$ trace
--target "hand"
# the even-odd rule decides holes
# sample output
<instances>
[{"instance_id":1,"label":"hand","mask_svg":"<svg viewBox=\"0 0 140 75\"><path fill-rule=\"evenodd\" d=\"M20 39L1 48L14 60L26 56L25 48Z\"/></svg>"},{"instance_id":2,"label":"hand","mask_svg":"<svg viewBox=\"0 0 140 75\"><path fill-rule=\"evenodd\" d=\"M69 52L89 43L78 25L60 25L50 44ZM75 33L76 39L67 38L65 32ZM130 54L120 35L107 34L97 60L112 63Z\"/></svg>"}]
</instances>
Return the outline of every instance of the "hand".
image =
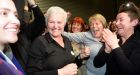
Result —
<instances>
[{"instance_id":1,"label":"hand","mask_svg":"<svg viewBox=\"0 0 140 75\"><path fill-rule=\"evenodd\" d=\"M119 47L118 41L116 33L111 32L109 29L104 29L103 34L103 38L105 42L111 49L115 49L115 48Z\"/></svg>"},{"instance_id":2,"label":"hand","mask_svg":"<svg viewBox=\"0 0 140 75\"><path fill-rule=\"evenodd\" d=\"M27 2L28 2L30 6L32 6L36 5L35 1L33 0L27 0Z\"/></svg>"},{"instance_id":3,"label":"hand","mask_svg":"<svg viewBox=\"0 0 140 75\"><path fill-rule=\"evenodd\" d=\"M88 57L90 54L90 48L87 46L85 46L81 52L80 55L81 59Z\"/></svg>"},{"instance_id":4,"label":"hand","mask_svg":"<svg viewBox=\"0 0 140 75\"><path fill-rule=\"evenodd\" d=\"M58 69L58 75L76 75L78 70L77 67L77 65L73 63L71 64L69 64L60 69Z\"/></svg>"}]
</instances>

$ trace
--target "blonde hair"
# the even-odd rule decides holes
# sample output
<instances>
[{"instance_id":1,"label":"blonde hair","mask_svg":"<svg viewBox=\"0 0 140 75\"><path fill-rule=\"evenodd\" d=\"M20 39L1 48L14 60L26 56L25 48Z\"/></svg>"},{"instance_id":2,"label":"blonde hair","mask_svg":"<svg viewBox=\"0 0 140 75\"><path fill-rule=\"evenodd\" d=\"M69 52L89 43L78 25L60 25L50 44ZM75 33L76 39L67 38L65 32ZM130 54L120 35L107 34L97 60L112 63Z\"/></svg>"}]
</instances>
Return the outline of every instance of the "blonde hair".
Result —
<instances>
[{"instance_id":1,"label":"blonde hair","mask_svg":"<svg viewBox=\"0 0 140 75\"><path fill-rule=\"evenodd\" d=\"M103 25L104 28L108 27L107 21L106 20L104 16L98 13L96 14L95 14L91 16L90 17L88 21L89 21L89 25L90 24L92 20L96 20L100 21Z\"/></svg>"},{"instance_id":2,"label":"blonde hair","mask_svg":"<svg viewBox=\"0 0 140 75\"><path fill-rule=\"evenodd\" d=\"M57 6L53 6L49 8L45 14L45 20L47 24L48 18L52 15L58 14L62 15L62 16L65 20L65 24L67 21L67 12L62 8Z\"/></svg>"}]
</instances>

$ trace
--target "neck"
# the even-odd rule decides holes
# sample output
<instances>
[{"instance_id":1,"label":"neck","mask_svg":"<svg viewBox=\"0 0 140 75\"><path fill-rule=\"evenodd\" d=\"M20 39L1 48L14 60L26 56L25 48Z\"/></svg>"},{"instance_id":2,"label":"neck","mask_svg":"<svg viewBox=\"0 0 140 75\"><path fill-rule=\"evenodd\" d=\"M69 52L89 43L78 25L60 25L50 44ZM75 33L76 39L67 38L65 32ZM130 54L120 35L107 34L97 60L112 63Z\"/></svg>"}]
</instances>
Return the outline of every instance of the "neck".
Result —
<instances>
[{"instance_id":1,"label":"neck","mask_svg":"<svg viewBox=\"0 0 140 75\"><path fill-rule=\"evenodd\" d=\"M2 50L4 50L4 45L0 45L0 50L4 51Z\"/></svg>"},{"instance_id":2,"label":"neck","mask_svg":"<svg viewBox=\"0 0 140 75\"><path fill-rule=\"evenodd\" d=\"M61 36L53 38L58 44L64 48L64 43L63 38L64 37Z\"/></svg>"},{"instance_id":3,"label":"neck","mask_svg":"<svg viewBox=\"0 0 140 75\"><path fill-rule=\"evenodd\" d=\"M134 34L134 31L130 32L129 34L125 34L127 35L121 37L122 43L122 44L125 43L125 42L130 36Z\"/></svg>"}]
</instances>

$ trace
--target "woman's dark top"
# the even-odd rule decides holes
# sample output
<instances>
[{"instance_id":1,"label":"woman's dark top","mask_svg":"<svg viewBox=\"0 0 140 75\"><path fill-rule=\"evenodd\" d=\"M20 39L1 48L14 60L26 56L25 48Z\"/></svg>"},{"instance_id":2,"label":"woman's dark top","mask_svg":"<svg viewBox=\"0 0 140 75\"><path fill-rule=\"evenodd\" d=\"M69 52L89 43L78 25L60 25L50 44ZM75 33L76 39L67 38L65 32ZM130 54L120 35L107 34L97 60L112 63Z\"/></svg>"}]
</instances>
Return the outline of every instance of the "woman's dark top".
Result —
<instances>
[{"instance_id":1,"label":"woman's dark top","mask_svg":"<svg viewBox=\"0 0 140 75\"><path fill-rule=\"evenodd\" d=\"M140 75L140 34L139 30L135 30L135 33L130 37L129 38L123 45L119 45L121 46L115 49L109 54L105 53L104 48L101 49L98 54L95 58L93 62L96 67L99 67L104 66L102 65L106 63L107 65L107 70L105 75Z\"/></svg>"},{"instance_id":2,"label":"woman's dark top","mask_svg":"<svg viewBox=\"0 0 140 75\"><path fill-rule=\"evenodd\" d=\"M29 75L58 75L58 74L57 70L63 67L68 64L77 62L76 63L81 66L82 62L82 60L78 60L78 58L75 58L72 52L73 52L72 48L71 43L68 38L67 38L63 36L62 35L64 43L64 48L59 45L55 40L53 40L49 34L50 33L48 33L43 36L38 37L33 43L31 48L29 52L28 70ZM44 39L44 42L41 42L43 41L39 39Z\"/></svg>"}]
</instances>

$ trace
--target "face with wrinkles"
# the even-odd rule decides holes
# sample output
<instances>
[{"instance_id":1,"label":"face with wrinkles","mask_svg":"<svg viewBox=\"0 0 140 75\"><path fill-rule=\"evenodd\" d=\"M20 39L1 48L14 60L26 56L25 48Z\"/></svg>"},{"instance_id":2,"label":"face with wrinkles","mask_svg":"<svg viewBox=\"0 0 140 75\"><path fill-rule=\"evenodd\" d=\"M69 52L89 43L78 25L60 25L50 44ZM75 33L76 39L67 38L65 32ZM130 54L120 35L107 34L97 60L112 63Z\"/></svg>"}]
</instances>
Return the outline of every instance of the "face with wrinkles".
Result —
<instances>
[{"instance_id":1,"label":"face with wrinkles","mask_svg":"<svg viewBox=\"0 0 140 75\"><path fill-rule=\"evenodd\" d=\"M101 38L102 37L102 33L104 28L102 23L101 22L101 21L93 19L90 23L90 29L94 37L99 38Z\"/></svg>"},{"instance_id":2,"label":"face with wrinkles","mask_svg":"<svg viewBox=\"0 0 140 75\"><path fill-rule=\"evenodd\" d=\"M0 45L3 45L9 43L15 43L18 39L17 35L19 31L20 22L19 21L17 17L17 11L15 6L12 0L0 0Z\"/></svg>"},{"instance_id":3,"label":"face with wrinkles","mask_svg":"<svg viewBox=\"0 0 140 75\"><path fill-rule=\"evenodd\" d=\"M64 31L65 21L66 18L61 14L53 14L49 16L48 20L48 24L47 29L48 31L53 37L57 37L61 36L62 32Z\"/></svg>"},{"instance_id":4,"label":"face with wrinkles","mask_svg":"<svg viewBox=\"0 0 140 75\"><path fill-rule=\"evenodd\" d=\"M134 20L131 21L131 19L128 15L128 13L122 12L123 13L119 13L116 18L116 22L117 32L119 35L124 37L130 35L128 34L132 34L131 33L134 29L135 24L134 26Z\"/></svg>"}]
</instances>

